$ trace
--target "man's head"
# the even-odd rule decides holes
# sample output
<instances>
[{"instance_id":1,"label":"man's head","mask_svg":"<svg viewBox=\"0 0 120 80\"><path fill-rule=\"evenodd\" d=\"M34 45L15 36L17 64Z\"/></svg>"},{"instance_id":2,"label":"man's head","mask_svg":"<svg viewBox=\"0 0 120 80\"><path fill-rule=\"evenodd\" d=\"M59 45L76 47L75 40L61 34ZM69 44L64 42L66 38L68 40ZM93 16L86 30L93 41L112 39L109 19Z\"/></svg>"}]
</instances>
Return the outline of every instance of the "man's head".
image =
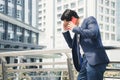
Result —
<instances>
[{"instance_id":1,"label":"man's head","mask_svg":"<svg viewBox=\"0 0 120 80\"><path fill-rule=\"evenodd\" d=\"M72 20L76 18L76 23L74 24L78 25L79 23L79 16L78 15L74 10L66 9L63 13L61 17L61 20L64 21L64 26L67 26L69 22L70 21L74 21Z\"/></svg>"},{"instance_id":2,"label":"man's head","mask_svg":"<svg viewBox=\"0 0 120 80\"><path fill-rule=\"evenodd\" d=\"M79 19L79 18L78 14L74 11L69 9L66 9L63 13L61 17L62 22L63 20L70 21L71 21L72 17L74 17L78 19Z\"/></svg>"}]
</instances>

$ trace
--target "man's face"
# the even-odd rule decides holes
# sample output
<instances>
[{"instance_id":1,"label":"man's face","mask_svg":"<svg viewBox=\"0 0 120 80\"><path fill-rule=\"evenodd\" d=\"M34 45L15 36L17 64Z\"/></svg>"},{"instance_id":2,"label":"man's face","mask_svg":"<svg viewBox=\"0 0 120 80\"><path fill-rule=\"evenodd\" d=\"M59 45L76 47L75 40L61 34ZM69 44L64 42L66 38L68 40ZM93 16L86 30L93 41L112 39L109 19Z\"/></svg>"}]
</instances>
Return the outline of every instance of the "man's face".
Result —
<instances>
[{"instance_id":1,"label":"man's face","mask_svg":"<svg viewBox=\"0 0 120 80\"><path fill-rule=\"evenodd\" d=\"M64 20L63 22L63 26L66 27L68 26L69 22L69 21Z\"/></svg>"}]
</instances>

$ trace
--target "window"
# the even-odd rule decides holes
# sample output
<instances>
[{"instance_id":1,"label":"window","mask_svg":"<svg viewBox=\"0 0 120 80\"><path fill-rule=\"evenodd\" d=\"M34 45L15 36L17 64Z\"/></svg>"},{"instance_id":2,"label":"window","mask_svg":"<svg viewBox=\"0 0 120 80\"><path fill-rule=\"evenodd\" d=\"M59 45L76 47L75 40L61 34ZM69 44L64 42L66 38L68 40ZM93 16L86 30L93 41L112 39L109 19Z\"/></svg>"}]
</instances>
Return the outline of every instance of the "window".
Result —
<instances>
[{"instance_id":1,"label":"window","mask_svg":"<svg viewBox=\"0 0 120 80\"><path fill-rule=\"evenodd\" d=\"M67 4L66 4L64 5L64 9L66 9L70 6Z\"/></svg>"},{"instance_id":2,"label":"window","mask_svg":"<svg viewBox=\"0 0 120 80\"><path fill-rule=\"evenodd\" d=\"M78 0L78 5L82 5L84 1L82 0Z\"/></svg>"},{"instance_id":3,"label":"window","mask_svg":"<svg viewBox=\"0 0 120 80\"><path fill-rule=\"evenodd\" d=\"M75 8L76 6L76 4L75 3L71 3L71 8Z\"/></svg>"},{"instance_id":4,"label":"window","mask_svg":"<svg viewBox=\"0 0 120 80\"><path fill-rule=\"evenodd\" d=\"M103 24L99 24L101 30L103 30Z\"/></svg>"},{"instance_id":5,"label":"window","mask_svg":"<svg viewBox=\"0 0 120 80\"><path fill-rule=\"evenodd\" d=\"M60 19L61 15L62 14L57 14L57 18Z\"/></svg>"},{"instance_id":6,"label":"window","mask_svg":"<svg viewBox=\"0 0 120 80\"><path fill-rule=\"evenodd\" d=\"M18 27L17 26L17 31L16 38L18 42L22 42L22 28Z\"/></svg>"},{"instance_id":7,"label":"window","mask_svg":"<svg viewBox=\"0 0 120 80\"><path fill-rule=\"evenodd\" d=\"M63 1L61 0L57 0L58 3L61 3Z\"/></svg>"},{"instance_id":8,"label":"window","mask_svg":"<svg viewBox=\"0 0 120 80\"><path fill-rule=\"evenodd\" d=\"M113 18L111 18L111 23L115 24L115 19Z\"/></svg>"},{"instance_id":9,"label":"window","mask_svg":"<svg viewBox=\"0 0 120 80\"><path fill-rule=\"evenodd\" d=\"M35 44L37 43L37 37L36 33L32 33L32 43Z\"/></svg>"},{"instance_id":10,"label":"window","mask_svg":"<svg viewBox=\"0 0 120 80\"><path fill-rule=\"evenodd\" d=\"M105 17L105 22L109 22L109 17Z\"/></svg>"},{"instance_id":11,"label":"window","mask_svg":"<svg viewBox=\"0 0 120 80\"><path fill-rule=\"evenodd\" d=\"M22 11L21 10L17 10L16 16L18 20L22 20Z\"/></svg>"},{"instance_id":12,"label":"window","mask_svg":"<svg viewBox=\"0 0 120 80\"><path fill-rule=\"evenodd\" d=\"M22 5L22 0L17 0L17 5Z\"/></svg>"},{"instance_id":13,"label":"window","mask_svg":"<svg viewBox=\"0 0 120 80\"><path fill-rule=\"evenodd\" d=\"M8 24L8 40L12 40L13 42L14 38L14 28L12 24Z\"/></svg>"},{"instance_id":14,"label":"window","mask_svg":"<svg viewBox=\"0 0 120 80\"><path fill-rule=\"evenodd\" d=\"M8 0L9 3L14 3L14 0Z\"/></svg>"},{"instance_id":15,"label":"window","mask_svg":"<svg viewBox=\"0 0 120 80\"><path fill-rule=\"evenodd\" d=\"M109 6L109 0L105 0L105 5L108 6Z\"/></svg>"},{"instance_id":16,"label":"window","mask_svg":"<svg viewBox=\"0 0 120 80\"><path fill-rule=\"evenodd\" d=\"M111 26L111 31L114 32L115 32L115 26Z\"/></svg>"},{"instance_id":17,"label":"window","mask_svg":"<svg viewBox=\"0 0 120 80\"><path fill-rule=\"evenodd\" d=\"M12 11L13 9L12 8L8 6L8 15L11 16L12 16Z\"/></svg>"},{"instance_id":18,"label":"window","mask_svg":"<svg viewBox=\"0 0 120 80\"><path fill-rule=\"evenodd\" d=\"M105 10L106 15L107 14L109 14L109 9L107 7Z\"/></svg>"},{"instance_id":19,"label":"window","mask_svg":"<svg viewBox=\"0 0 120 80\"><path fill-rule=\"evenodd\" d=\"M78 8L78 13L81 14L85 11L83 10L85 9L81 8L79 10Z\"/></svg>"},{"instance_id":20,"label":"window","mask_svg":"<svg viewBox=\"0 0 120 80\"><path fill-rule=\"evenodd\" d=\"M109 33L105 33L105 40L109 40Z\"/></svg>"},{"instance_id":21,"label":"window","mask_svg":"<svg viewBox=\"0 0 120 80\"><path fill-rule=\"evenodd\" d=\"M103 21L103 15L100 15L100 20Z\"/></svg>"},{"instance_id":22,"label":"window","mask_svg":"<svg viewBox=\"0 0 120 80\"><path fill-rule=\"evenodd\" d=\"M58 8L57 6L57 11L61 11L62 9L62 7L60 5Z\"/></svg>"},{"instance_id":23,"label":"window","mask_svg":"<svg viewBox=\"0 0 120 80\"><path fill-rule=\"evenodd\" d=\"M113 40L114 42L115 38L115 34L111 34L111 40Z\"/></svg>"},{"instance_id":24,"label":"window","mask_svg":"<svg viewBox=\"0 0 120 80\"><path fill-rule=\"evenodd\" d=\"M109 31L109 25L105 25L105 30L108 31Z\"/></svg>"},{"instance_id":25,"label":"window","mask_svg":"<svg viewBox=\"0 0 120 80\"><path fill-rule=\"evenodd\" d=\"M103 13L103 7L98 7L100 8L100 12Z\"/></svg>"},{"instance_id":26,"label":"window","mask_svg":"<svg viewBox=\"0 0 120 80\"><path fill-rule=\"evenodd\" d=\"M114 16L115 16L115 10L111 10L111 15Z\"/></svg>"},{"instance_id":27,"label":"window","mask_svg":"<svg viewBox=\"0 0 120 80\"><path fill-rule=\"evenodd\" d=\"M114 8L115 8L115 2L111 2L111 7Z\"/></svg>"},{"instance_id":28,"label":"window","mask_svg":"<svg viewBox=\"0 0 120 80\"><path fill-rule=\"evenodd\" d=\"M4 10L4 5L2 4L0 4L0 12L2 12L3 14Z\"/></svg>"},{"instance_id":29,"label":"window","mask_svg":"<svg viewBox=\"0 0 120 80\"><path fill-rule=\"evenodd\" d=\"M4 31L5 33L4 25L3 21L0 20L0 39L4 39Z\"/></svg>"},{"instance_id":30,"label":"window","mask_svg":"<svg viewBox=\"0 0 120 80\"><path fill-rule=\"evenodd\" d=\"M27 43L29 42L30 34L30 32L26 30L25 31L25 36L24 34L25 38L24 36L24 42Z\"/></svg>"}]
</instances>

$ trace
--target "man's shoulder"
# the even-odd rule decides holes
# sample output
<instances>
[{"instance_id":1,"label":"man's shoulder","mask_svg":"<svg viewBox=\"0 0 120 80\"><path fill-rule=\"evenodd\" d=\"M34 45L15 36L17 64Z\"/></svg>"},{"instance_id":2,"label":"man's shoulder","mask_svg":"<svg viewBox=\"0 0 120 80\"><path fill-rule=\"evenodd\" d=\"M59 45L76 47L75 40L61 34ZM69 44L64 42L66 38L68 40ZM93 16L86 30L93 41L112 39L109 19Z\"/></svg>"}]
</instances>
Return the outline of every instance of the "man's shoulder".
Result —
<instances>
[{"instance_id":1,"label":"man's shoulder","mask_svg":"<svg viewBox=\"0 0 120 80\"><path fill-rule=\"evenodd\" d=\"M95 20L97 19L93 16L90 16L85 19L89 20Z\"/></svg>"}]
</instances>

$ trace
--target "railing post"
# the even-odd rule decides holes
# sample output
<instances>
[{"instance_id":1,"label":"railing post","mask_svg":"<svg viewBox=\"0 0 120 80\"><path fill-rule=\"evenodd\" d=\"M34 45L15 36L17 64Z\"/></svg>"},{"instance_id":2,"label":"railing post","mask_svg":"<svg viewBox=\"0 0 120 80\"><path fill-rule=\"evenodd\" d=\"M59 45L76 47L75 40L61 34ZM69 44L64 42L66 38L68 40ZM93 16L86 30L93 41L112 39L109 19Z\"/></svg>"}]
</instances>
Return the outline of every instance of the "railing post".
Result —
<instances>
[{"instance_id":1,"label":"railing post","mask_svg":"<svg viewBox=\"0 0 120 80\"><path fill-rule=\"evenodd\" d=\"M3 80L7 80L7 69L5 65L7 63L5 59L5 58L2 57L1 59L2 67L2 76Z\"/></svg>"},{"instance_id":2,"label":"railing post","mask_svg":"<svg viewBox=\"0 0 120 80\"><path fill-rule=\"evenodd\" d=\"M69 76L69 80L74 80L73 67L71 62L71 58L69 56L67 59L68 70Z\"/></svg>"}]
</instances>

